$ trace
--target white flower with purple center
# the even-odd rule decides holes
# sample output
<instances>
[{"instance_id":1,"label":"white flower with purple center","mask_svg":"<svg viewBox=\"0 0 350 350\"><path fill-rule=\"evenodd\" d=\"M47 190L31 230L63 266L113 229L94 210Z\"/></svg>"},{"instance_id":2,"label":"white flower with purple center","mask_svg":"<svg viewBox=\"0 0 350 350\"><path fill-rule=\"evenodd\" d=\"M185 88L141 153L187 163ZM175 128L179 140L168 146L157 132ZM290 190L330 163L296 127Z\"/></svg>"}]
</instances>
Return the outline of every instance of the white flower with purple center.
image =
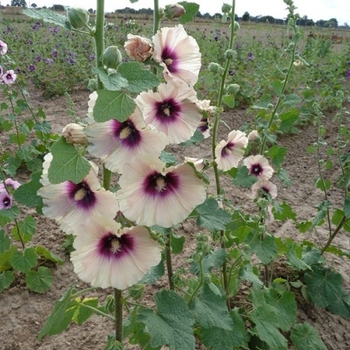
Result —
<instances>
[{"instance_id":1,"label":"white flower with purple center","mask_svg":"<svg viewBox=\"0 0 350 350\"><path fill-rule=\"evenodd\" d=\"M7 53L7 49L8 47L6 43L1 40L0 41L0 55L5 55Z\"/></svg>"},{"instance_id":2,"label":"white flower with purple center","mask_svg":"<svg viewBox=\"0 0 350 350\"><path fill-rule=\"evenodd\" d=\"M14 72L14 70L7 70L1 77L1 78L5 84L10 85L14 83L17 77L17 76Z\"/></svg>"},{"instance_id":3,"label":"white flower with purple center","mask_svg":"<svg viewBox=\"0 0 350 350\"><path fill-rule=\"evenodd\" d=\"M122 229L120 225L114 221L103 217L99 217L90 222L89 225L83 225L80 232L75 239L74 244L75 251L71 254L71 260L74 266L74 271L78 274L79 278L95 287L107 288L111 287L123 290L140 281L150 268L158 264L161 259L161 253L159 244L151 238L148 230L144 227L134 227Z\"/></svg>"},{"instance_id":4,"label":"white flower with purple center","mask_svg":"<svg viewBox=\"0 0 350 350\"><path fill-rule=\"evenodd\" d=\"M173 143L177 144L186 141L192 137L200 123L202 115L199 107L197 103L197 96L195 90L185 84L174 84L172 81L167 83L159 84L157 93L150 90L147 92L143 92L136 98L136 102L141 109L145 122L151 125L166 135L167 139L167 143Z\"/></svg>"},{"instance_id":5,"label":"white flower with purple center","mask_svg":"<svg viewBox=\"0 0 350 350\"><path fill-rule=\"evenodd\" d=\"M94 216L103 214L107 217L114 218L119 210L119 206L115 194L102 188L97 177L97 167L93 165L88 175L80 182L76 184L70 181L66 181L59 184L50 184L47 175L51 160L52 157L47 157L43 166L43 173L41 181L44 186L38 190L38 193L43 199L44 206L42 210L45 216L56 220L62 230L68 233L76 234L78 228L83 224L91 220Z\"/></svg>"},{"instance_id":6,"label":"white flower with purple center","mask_svg":"<svg viewBox=\"0 0 350 350\"><path fill-rule=\"evenodd\" d=\"M12 196L4 189L0 189L0 210L6 209L10 209L12 206Z\"/></svg>"},{"instance_id":7,"label":"white flower with purple center","mask_svg":"<svg viewBox=\"0 0 350 350\"><path fill-rule=\"evenodd\" d=\"M276 185L271 182L271 181L263 179L254 183L251 189L252 189L252 196L254 199L259 197L267 197L268 194L274 200L277 196L277 189Z\"/></svg>"},{"instance_id":8,"label":"white flower with purple center","mask_svg":"<svg viewBox=\"0 0 350 350\"><path fill-rule=\"evenodd\" d=\"M197 82L199 73L201 66L201 55L198 44L193 37L188 35L182 25L178 25L171 28L166 27L162 28L153 36L154 50L153 57L164 69L163 73L165 80L172 81L178 79L187 84L193 85Z\"/></svg>"},{"instance_id":9,"label":"white flower with purple center","mask_svg":"<svg viewBox=\"0 0 350 350\"><path fill-rule=\"evenodd\" d=\"M113 119L109 121L101 123L93 122L84 129L90 143L88 150L91 155L101 158L107 169L116 172L122 173L125 164L132 161L136 161L137 157L142 157L151 154L158 157L166 144L166 138L164 134L150 127L146 126L139 109L136 110L124 123Z\"/></svg>"},{"instance_id":10,"label":"white flower with purple center","mask_svg":"<svg viewBox=\"0 0 350 350\"><path fill-rule=\"evenodd\" d=\"M244 159L243 161L244 165L248 168L249 174L258 177L261 181L262 179L266 180L269 180L272 176L274 172L273 168L269 165L269 163L267 159L261 155L256 155L254 156L250 156Z\"/></svg>"},{"instance_id":11,"label":"white flower with purple center","mask_svg":"<svg viewBox=\"0 0 350 350\"><path fill-rule=\"evenodd\" d=\"M185 220L195 207L204 202L206 195L206 189L203 181L199 178L190 164L186 163L179 165L175 167L165 168L165 164L158 159L146 159L137 163L131 163L126 166L125 171L121 177L119 183L121 188L117 193L117 197L120 205L120 209L128 219L134 221L139 225L151 226L156 225L164 227L170 227Z\"/></svg>"},{"instance_id":12,"label":"white flower with purple center","mask_svg":"<svg viewBox=\"0 0 350 350\"><path fill-rule=\"evenodd\" d=\"M227 171L234 167L237 168L239 161L243 158L245 149L248 143L248 139L245 133L241 131L237 130L232 130L228 135L228 141L223 140L216 146L215 151L215 161L217 164L219 170Z\"/></svg>"}]
</instances>

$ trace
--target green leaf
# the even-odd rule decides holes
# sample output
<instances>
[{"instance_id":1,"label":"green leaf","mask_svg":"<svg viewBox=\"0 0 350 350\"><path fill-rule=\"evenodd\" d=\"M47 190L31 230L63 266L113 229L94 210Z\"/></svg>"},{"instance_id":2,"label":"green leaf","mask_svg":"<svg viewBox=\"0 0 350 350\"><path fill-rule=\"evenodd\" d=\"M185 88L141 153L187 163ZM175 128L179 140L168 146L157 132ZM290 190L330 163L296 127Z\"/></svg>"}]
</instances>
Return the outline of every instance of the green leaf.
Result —
<instances>
[{"instance_id":1,"label":"green leaf","mask_svg":"<svg viewBox=\"0 0 350 350\"><path fill-rule=\"evenodd\" d=\"M327 309L333 313L337 315L339 315L346 319L350 319L350 294L345 291L341 292L339 292L337 296L333 299L330 305L328 305Z\"/></svg>"},{"instance_id":2,"label":"green leaf","mask_svg":"<svg viewBox=\"0 0 350 350\"><path fill-rule=\"evenodd\" d=\"M288 133L293 132L297 129L293 128L294 124L298 121L299 117L299 110L297 109L292 109L288 111L279 115L280 123L279 127L279 131L283 133Z\"/></svg>"},{"instance_id":3,"label":"green leaf","mask_svg":"<svg viewBox=\"0 0 350 350\"><path fill-rule=\"evenodd\" d=\"M179 19L179 22L182 24L188 23L193 21L199 9L199 5L196 3L192 3L184 1L183 2L179 2L179 4L183 6L185 9L186 13L182 15Z\"/></svg>"},{"instance_id":4,"label":"green leaf","mask_svg":"<svg viewBox=\"0 0 350 350\"><path fill-rule=\"evenodd\" d=\"M93 69L93 72L97 73L106 90L113 91L119 91L128 86L128 83L126 79L122 77L123 76L119 73L108 73L105 69L101 68L97 69Z\"/></svg>"},{"instance_id":5,"label":"green leaf","mask_svg":"<svg viewBox=\"0 0 350 350\"><path fill-rule=\"evenodd\" d=\"M231 215L227 212L219 207L217 201L213 198L207 198L205 202L197 207L196 210L198 214L197 223L198 226L203 227L211 231L216 230L225 230L225 225L231 221Z\"/></svg>"},{"instance_id":6,"label":"green leaf","mask_svg":"<svg viewBox=\"0 0 350 350\"><path fill-rule=\"evenodd\" d=\"M279 80L274 80L271 85L276 95L279 96L281 94L283 86L283 83Z\"/></svg>"},{"instance_id":7,"label":"green leaf","mask_svg":"<svg viewBox=\"0 0 350 350\"><path fill-rule=\"evenodd\" d=\"M52 23L66 28L67 29L69 29L69 26L67 24L67 17L60 14L55 11L52 11L48 9L41 9L39 10L26 8L21 12L26 15L32 18L43 20L43 21Z\"/></svg>"},{"instance_id":8,"label":"green leaf","mask_svg":"<svg viewBox=\"0 0 350 350\"><path fill-rule=\"evenodd\" d=\"M302 258L303 249L302 246L298 245L295 241L289 238L286 239L287 252L286 254L288 261L293 267L294 268L298 270L303 270L310 269L310 266L303 261Z\"/></svg>"},{"instance_id":9,"label":"green leaf","mask_svg":"<svg viewBox=\"0 0 350 350\"><path fill-rule=\"evenodd\" d=\"M42 198L36 194L37 192L42 186L40 182L41 175L41 171L31 174L30 181L22 185L14 192L14 196L15 200L21 204L31 208L42 207Z\"/></svg>"},{"instance_id":10,"label":"green leaf","mask_svg":"<svg viewBox=\"0 0 350 350\"><path fill-rule=\"evenodd\" d=\"M155 299L157 307L157 312L150 309L144 309L140 311L138 318L139 321L145 324L147 332L151 335L151 346L155 347L157 346L168 345L171 350L195 350L195 341L193 333L192 326L194 323L194 318L183 298L172 291L163 290L155 295Z\"/></svg>"},{"instance_id":11,"label":"green leaf","mask_svg":"<svg viewBox=\"0 0 350 350\"><path fill-rule=\"evenodd\" d=\"M286 170L282 168L279 168L277 171L277 176L282 183L286 186L290 186L292 183L292 181L290 179Z\"/></svg>"},{"instance_id":12,"label":"green leaf","mask_svg":"<svg viewBox=\"0 0 350 350\"><path fill-rule=\"evenodd\" d=\"M64 260L62 258L48 250L48 249L42 246L36 246L35 250L36 250L37 255L38 255L44 259L59 264L57 265L62 265L64 264Z\"/></svg>"},{"instance_id":13,"label":"green leaf","mask_svg":"<svg viewBox=\"0 0 350 350\"><path fill-rule=\"evenodd\" d=\"M160 82L156 75L151 72L151 71L147 69L143 69L144 66L139 63L135 62L127 62L125 63L121 63L118 67L118 73L126 80L128 84L126 88L132 93L139 93L143 91L151 89L159 85Z\"/></svg>"},{"instance_id":14,"label":"green leaf","mask_svg":"<svg viewBox=\"0 0 350 350\"><path fill-rule=\"evenodd\" d=\"M132 98L128 96L125 92L121 91L117 91L97 90L98 96L93 111L94 118L96 122L105 122L112 119L116 119L120 122L126 121L135 110L136 104Z\"/></svg>"},{"instance_id":15,"label":"green leaf","mask_svg":"<svg viewBox=\"0 0 350 350\"><path fill-rule=\"evenodd\" d=\"M46 335L51 335L58 334L65 330L69 325L71 321L74 314L75 309L71 307L76 302L71 300L71 296L74 291L72 285L63 296L57 301L56 301L53 309L44 326L40 331L38 337L40 341Z\"/></svg>"},{"instance_id":16,"label":"green leaf","mask_svg":"<svg viewBox=\"0 0 350 350\"><path fill-rule=\"evenodd\" d=\"M176 235L172 234L171 237L171 245L172 253L177 254L178 254L182 253L185 241L185 237L181 235Z\"/></svg>"},{"instance_id":17,"label":"green leaf","mask_svg":"<svg viewBox=\"0 0 350 350\"><path fill-rule=\"evenodd\" d=\"M226 252L224 249L220 248L210 252L209 254L205 255L203 259L202 260L202 265L203 273L209 273L212 269L216 269L222 266L224 262L226 259ZM200 271L200 267L198 262L194 262L191 266L191 272L195 274L199 275Z\"/></svg>"},{"instance_id":18,"label":"green leaf","mask_svg":"<svg viewBox=\"0 0 350 350\"><path fill-rule=\"evenodd\" d=\"M11 271L5 271L1 273L0 274L0 293L4 291L5 289L9 288L12 282L14 281L15 277L14 273Z\"/></svg>"},{"instance_id":19,"label":"green leaf","mask_svg":"<svg viewBox=\"0 0 350 350\"><path fill-rule=\"evenodd\" d=\"M163 161L168 166L175 165L177 163L177 159L173 153L165 152L167 151L162 150L161 153L160 157L159 157L161 161Z\"/></svg>"},{"instance_id":20,"label":"green leaf","mask_svg":"<svg viewBox=\"0 0 350 350\"><path fill-rule=\"evenodd\" d=\"M90 306L96 308L98 307L98 298L85 298L82 300L78 298L74 300L77 302L77 306L74 309L74 313L72 318L74 322L80 325L90 318L94 313L94 310L90 309L84 305Z\"/></svg>"},{"instance_id":21,"label":"green leaf","mask_svg":"<svg viewBox=\"0 0 350 350\"><path fill-rule=\"evenodd\" d=\"M202 328L200 331L201 340L205 346L212 350L230 350L234 349L247 348L248 334L245 329L245 325L237 310L232 310L230 313L230 317L232 321L233 331L232 331L214 326L208 329Z\"/></svg>"},{"instance_id":22,"label":"green leaf","mask_svg":"<svg viewBox=\"0 0 350 350\"><path fill-rule=\"evenodd\" d=\"M350 198L346 197L344 201L344 214L347 219L349 219L350 217Z\"/></svg>"},{"instance_id":23,"label":"green leaf","mask_svg":"<svg viewBox=\"0 0 350 350\"><path fill-rule=\"evenodd\" d=\"M315 187L323 191L328 190L330 189L332 184L330 180L328 179L323 179L320 177L318 177L315 182Z\"/></svg>"},{"instance_id":24,"label":"green leaf","mask_svg":"<svg viewBox=\"0 0 350 350\"><path fill-rule=\"evenodd\" d=\"M107 339L107 343L104 348L103 350L125 350L125 348L122 342L115 339L115 334L113 333L111 334L109 334Z\"/></svg>"},{"instance_id":25,"label":"green leaf","mask_svg":"<svg viewBox=\"0 0 350 350\"><path fill-rule=\"evenodd\" d=\"M321 224L323 223L330 205L329 201L327 200L323 200L317 208L318 210L317 214L313 220L312 223L312 229L319 225L323 225Z\"/></svg>"},{"instance_id":26,"label":"green leaf","mask_svg":"<svg viewBox=\"0 0 350 350\"><path fill-rule=\"evenodd\" d=\"M283 104L286 105L290 105L288 106L294 107L298 105L302 100L301 99L298 95L294 94L288 94L290 95L286 95L285 99L283 100Z\"/></svg>"},{"instance_id":27,"label":"green leaf","mask_svg":"<svg viewBox=\"0 0 350 350\"><path fill-rule=\"evenodd\" d=\"M164 262L163 258L157 266L155 266L151 267L139 283L143 283L147 284L152 285L159 279L163 276L164 276L165 270L164 266Z\"/></svg>"},{"instance_id":28,"label":"green leaf","mask_svg":"<svg viewBox=\"0 0 350 350\"><path fill-rule=\"evenodd\" d=\"M227 309L226 301L226 297L223 293L217 294L212 291L208 284L204 284L200 291L198 297L194 298L190 305L189 304L190 309L193 313L197 323L202 327L208 329L214 327L225 330L232 331L233 327L232 319L231 319Z\"/></svg>"},{"instance_id":29,"label":"green leaf","mask_svg":"<svg viewBox=\"0 0 350 350\"><path fill-rule=\"evenodd\" d=\"M0 230L0 254L4 253L6 251L10 248L11 244L11 242L8 236L6 235L4 230Z\"/></svg>"},{"instance_id":30,"label":"green leaf","mask_svg":"<svg viewBox=\"0 0 350 350\"><path fill-rule=\"evenodd\" d=\"M17 206L13 206L9 209L6 209L0 210L0 226L3 226L8 223L12 221L19 215L20 211L18 207Z\"/></svg>"},{"instance_id":31,"label":"green leaf","mask_svg":"<svg viewBox=\"0 0 350 350\"><path fill-rule=\"evenodd\" d=\"M37 263L37 254L36 256L35 248L31 247L30 248L26 248L23 253L19 251L16 251L13 255L11 259L11 264L14 269L21 272L28 273Z\"/></svg>"},{"instance_id":32,"label":"green leaf","mask_svg":"<svg viewBox=\"0 0 350 350\"><path fill-rule=\"evenodd\" d=\"M246 187L244 188L249 188L257 181L257 177L253 175L249 175L249 171L247 167L245 166L241 166L236 169L234 168L227 172L233 179L233 184L237 186Z\"/></svg>"},{"instance_id":33,"label":"green leaf","mask_svg":"<svg viewBox=\"0 0 350 350\"><path fill-rule=\"evenodd\" d=\"M53 278L50 269L46 267L42 266L40 266L37 271L32 270L26 274L26 283L29 289L32 291L39 293L43 293L49 290L53 282Z\"/></svg>"},{"instance_id":34,"label":"green leaf","mask_svg":"<svg viewBox=\"0 0 350 350\"><path fill-rule=\"evenodd\" d=\"M276 167L279 168L280 168L284 160L286 153L286 148L284 147L280 147L276 145L274 145L268 150L267 154L271 159L272 164Z\"/></svg>"},{"instance_id":35,"label":"green leaf","mask_svg":"<svg viewBox=\"0 0 350 350\"><path fill-rule=\"evenodd\" d=\"M180 146L186 147L191 146L197 145L198 144L205 139L203 133L198 130L196 130L193 136L188 140L181 143L180 142Z\"/></svg>"},{"instance_id":36,"label":"green leaf","mask_svg":"<svg viewBox=\"0 0 350 350\"><path fill-rule=\"evenodd\" d=\"M290 205L289 205L285 202L284 202L280 205L277 204L277 202L274 202L274 205L272 210L274 217L276 220L285 221L288 219L295 221L297 217L297 215L293 210Z\"/></svg>"},{"instance_id":37,"label":"green leaf","mask_svg":"<svg viewBox=\"0 0 350 350\"><path fill-rule=\"evenodd\" d=\"M254 233L252 233L247 237L246 242L251 242L250 246L252 251L256 253L258 257L263 264L267 264L271 262L277 255L278 249L277 251L277 246L275 240L275 239L272 235L266 234L265 238L261 239L257 234L254 239Z\"/></svg>"},{"instance_id":38,"label":"green leaf","mask_svg":"<svg viewBox=\"0 0 350 350\"><path fill-rule=\"evenodd\" d=\"M300 232L303 233L310 231L312 228L312 223L311 221L307 221L303 220L305 221L301 221L296 224L297 227Z\"/></svg>"},{"instance_id":39,"label":"green leaf","mask_svg":"<svg viewBox=\"0 0 350 350\"><path fill-rule=\"evenodd\" d=\"M17 252L17 250L16 246L11 245L10 248L1 254L0 255L0 271L4 271L12 268L11 260L13 255Z\"/></svg>"},{"instance_id":40,"label":"green leaf","mask_svg":"<svg viewBox=\"0 0 350 350\"><path fill-rule=\"evenodd\" d=\"M51 151L53 158L50 166L48 172L48 176L49 180L52 184L56 184L61 183L65 181L71 181L74 183L80 183L89 172L91 167L90 163L84 158L72 144L68 144L63 136L52 145Z\"/></svg>"},{"instance_id":41,"label":"green leaf","mask_svg":"<svg viewBox=\"0 0 350 350\"><path fill-rule=\"evenodd\" d=\"M327 350L327 348L319 336L318 332L308 323L299 324L294 326L292 331L290 335L292 342L296 349L297 350L303 350L307 349L318 350Z\"/></svg>"},{"instance_id":42,"label":"green leaf","mask_svg":"<svg viewBox=\"0 0 350 350\"><path fill-rule=\"evenodd\" d=\"M223 97L223 101L228 107L233 108L235 107L235 99L234 95L226 95Z\"/></svg>"},{"instance_id":43,"label":"green leaf","mask_svg":"<svg viewBox=\"0 0 350 350\"><path fill-rule=\"evenodd\" d=\"M314 266L312 271L307 272L304 277L307 290L313 303L320 307L326 307L333 303L338 297L344 293L344 290L342 284L342 276L338 273L330 269L325 268L320 266Z\"/></svg>"},{"instance_id":44,"label":"green leaf","mask_svg":"<svg viewBox=\"0 0 350 350\"><path fill-rule=\"evenodd\" d=\"M12 230L13 237L18 241L22 241L25 243L30 242L32 238L36 231L36 223L35 219L31 216L27 216L24 221L19 221L17 224Z\"/></svg>"},{"instance_id":45,"label":"green leaf","mask_svg":"<svg viewBox=\"0 0 350 350\"><path fill-rule=\"evenodd\" d=\"M241 280L245 280L249 282L252 282L254 287L259 288L257 287L262 287L263 283L259 278L258 273L259 275L259 271L253 271L257 269L255 268L249 264L247 264L242 267L241 267L239 272L239 276Z\"/></svg>"}]
</instances>

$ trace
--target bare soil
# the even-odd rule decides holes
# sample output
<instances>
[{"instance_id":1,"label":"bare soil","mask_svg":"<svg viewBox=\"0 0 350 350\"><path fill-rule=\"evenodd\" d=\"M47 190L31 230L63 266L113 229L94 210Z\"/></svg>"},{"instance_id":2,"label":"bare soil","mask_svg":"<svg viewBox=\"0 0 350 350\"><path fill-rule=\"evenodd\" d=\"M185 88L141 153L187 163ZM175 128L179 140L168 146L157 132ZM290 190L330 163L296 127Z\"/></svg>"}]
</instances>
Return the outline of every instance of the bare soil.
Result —
<instances>
[{"instance_id":1,"label":"bare soil","mask_svg":"<svg viewBox=\"0 0 350 350\"><path fill-rule=\"evenodd\" d=\"M50 290L43 294L32 293L28 291L23 280L19 277L9 289L0 294L0 350L60 350L64 349L79 350L102 350L106 343L107 335L114 330L111 322L99 316L94 316L84 324L80 326L72 324L67 331L55 336L45 337L41 342L37 338L38 332L43 326L54 304L73 282L83 286L74 273L68 255L62 247L65 236L53 221L32 213L38 221L38 231L34 238L33 244L41 244L65 259L66 263L61 266L53 266L51 269L54 276L54 282ZM291 187L284 187L276 180L279 192L278 197L280 202L286 201L296 211L299 219L310 219L316 212L315 206L319 204L323 197L322 192L314 188L314 179L317 173L317 166L315 156L306 153L306 147L317 139L316 129L312 124L299 129L299 133L280 137L279 144L287 147L288 153L284 166L292 180ZM317 329L328 349L335 350L350 350L350 322L325 310L306 303L301 300L299 304L298 317L300 322L308 322ZM42 106L55 132L60 132L67 123L72 121L67 112L69 105L64 96L45 101L37 90L32 90L29 98L33 106ZM288 237L300 241L306 239L322 246L327 241L328 235L326 230L322 227L310 233L302 234L296 229L294 222L288 221L284 223L274 222L268 228L275 236ZM327 263L342 274L346 291L350 292L350 259L326 254ZM175 265L182 264L191 253L195 241L194 236L196 228L190 220L183 224L179 233L186 237L186 251L180 256L176 256ZM249 190L238 189L232 186L229 179L223 179L224 186L236 204L251 202ZM223 118L232 129L237 129L248 120L245 110L224 113ZM76 115L83 118L87 110L88 91L71 94ZM183 151L174 148L180 157L184 154L194 157L210 157L209 141L207 140L202 144ZM341 249L350 250L349 234L342 230L333 243ZM152 295L166 284L162 279L146 291L146 303L151 303ZM329 143L335 143L336 132L330 117L325 123ZM330 190L329 195L332 202L340 206L343 201L340 191ZM222 127L220 140L226 138L228 130ZM106 291L98 290L95 295L106 296ZM339 170L335 169L331 177L336 178ZM140 349L135 346L130 346L129 349Z\"/></svg>"}]
</instances>

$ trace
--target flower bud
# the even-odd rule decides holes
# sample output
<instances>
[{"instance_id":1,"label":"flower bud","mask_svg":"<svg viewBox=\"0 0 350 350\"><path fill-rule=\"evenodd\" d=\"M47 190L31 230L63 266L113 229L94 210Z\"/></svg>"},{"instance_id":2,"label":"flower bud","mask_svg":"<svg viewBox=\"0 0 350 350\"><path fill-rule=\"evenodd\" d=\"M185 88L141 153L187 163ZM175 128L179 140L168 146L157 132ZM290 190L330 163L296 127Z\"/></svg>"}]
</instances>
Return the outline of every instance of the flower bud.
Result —
<instances>
[{"instance_id":1,"label":"flower bud","mask_svg":"<svg viewBox=\"0 0 350 350\"><path fill-rule=\"evenodd\" d=\"M106 48L101 57L101 60L103 64L106 68L109 68L116 69L118 65L122 62L122 55L117 46L110 46Z\"/></svg>"},{"instance_id":2,"label":"flower bud","mask_svg":"<svg viewBox=\"0 0 350 350\"><path fill-rule=\"evenodd\" d=\"M79 29L84 27L88 25L89 21L89 12L84 9L80 8L70 8L67 13L68 19L70 23L74 29Z\"/></svg>"},{"instance_id":3,"label":"flower bud","mask_svg":"<svg viewBox=\"0 0 350 350\"><path fill-rule=\"evenodd\" d=\"M229 13L231 11L232 7L231 5L224 3L222 6L221 11L224 13Z\"/></svg>"},{"instance_id":4,"label":"flower bud","mask_svg":"<svg viewBox=\"0 0 350 350\"><path fill-rule=\"evenodd\" d=\"M253 141L258 140L260 137L257 131L258 130L252 130L248 135L248 141L252 142Z\"/></svg>"},{"instance_id":5,"label":"flower bud","mask_svg":"<svg viewBox=\"0 0 350 350\"><path fill-rule=\"evenodd\" d=\"M208 66L209 71L214 73L218 73L220 67L221 67L218 63L212 62L210 62Z\"/></svg>"},{"instance_id":6,"label":"flower bud","mask_svg":"<svg viewBox=\"0 0 350 350\"><path fill-rule=\"evenodd\" d=\"M68 143L85 145L88 144L87 138L84 132L83 131L84 127L81 125L74 123L70 123L63 128L62 133L62 134L65 138L67 142Z\"/></svg>"},{"instance_id":7,"label":"flower bud","mask_svg":"<svg viewBox=\"0 0 350 350\"><path fill-rule=\"evenodd\" d=\"M90 79L88 83L88 86L87 86L90 91L96 91L97 89L98 88L96 79Z\"/></svg>"},{"instance_id":8,"label":"flower bud","mask_svg":"<svg viewBox=\"0 0 350 350\"><path fill-rule=\"evenodd\" d=\"M205 167L204 160L199 158L186 157L183 159L187 162L193 163L197 171L202 171L204 168Z\"/></svg>"},{"instance_id":9,"label":"flower bud","mask_svg":"<svg viewBox=\"0 0 350 350\"><path fill-rule=\"evenodd\" d=\"M237 54L237 52L236 51L232 49L229 49L225 51L224 55L225 59L229 59L232 60L236 58Z\"/></svg>"},{"instance_id":10,"label":"flower bud","mask_svg":"<svg viewBox=\"0 0 350 350\"><path fill-rule=\"evenodd\" d=\"M125 50L128 56L140 62L144 61L152 55L153 51L153 46L151 40L147 39L147 38L136 35L128 34L127 37L127 41L124 45Z\"/></svg>"},{"instance_id":11,"label":"flower bud","mask_svg":"<svg viewBox=\"0 0 350 350\"><path fill-rule=\"evenodd\" d=\"M181 17L182 15L186 13L186 11L184 7L182 5L178 4L175 4L171 5L166 5L164 11L164 15L166 18L171 20L172 19Z\"/></svg>"},{"instance_id":12,"label":"flower bud","mask_svg":"<svg viewBox=\"0 0 350 350\"><path fill-rule=\"evenodd\" d=\"M226 89L227 93L235 95L240 89L240 86L237 84L231 84L227 85Z\"/></svg>"},{"instance_id":13,"label":"flower bud","mask_svg":"<svg viewBox=\"0 0 350 350\"><path fill-rule=\"evenodd\" d=\"M240 25L236 20L234 23L234 30L236 31L240 30Z\"/></svg>"}]
</instances>

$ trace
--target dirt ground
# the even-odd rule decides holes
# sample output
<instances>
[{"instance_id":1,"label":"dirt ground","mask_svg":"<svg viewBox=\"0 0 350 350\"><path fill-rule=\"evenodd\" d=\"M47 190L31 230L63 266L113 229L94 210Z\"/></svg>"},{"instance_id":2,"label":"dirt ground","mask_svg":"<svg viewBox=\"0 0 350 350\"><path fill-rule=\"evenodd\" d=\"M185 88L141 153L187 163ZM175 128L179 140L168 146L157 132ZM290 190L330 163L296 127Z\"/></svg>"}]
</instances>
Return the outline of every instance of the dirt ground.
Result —
<instances>
[{"instance_id":1,"label":"dirt ground","mask_svg":"<svg viewBox=\"0 0 350 350\"><path fill-rule=\"evenodd\" d=\"M74 273L68 256L61 246L66 237L52 220L41 217L38 221L38 231L32 243L44 245L67 261L63 266L52 267L54 282L50 290L43 294L29 293L23 281L18 280L7 290L0 294L0 350L60 350L64 349L77 350L102 350L106 343L107 335L113 331L112 322L96 315L80 327L72 323L67 331L55 336L46 337L41 341L37 341L37 336L52 308L55 301L59 299L73 281L82 286ZM279 202L286 201L297 212L299 219L307 219L312 217L316 211L315 206L319 204L323 194L314 188L314 179L317 173L317 165L314 155L306 154L306 147L317 139L315 127L310 125L304 127L296 134L282 137L279 142L289 150L284 166L293 182L290 187L285 188L276 180ZM303 303L298 310L298 321L308 322L317 329L328 349L335 350L343 350L350 349L350 321L334 315L322 309ZM33 90L29 101L34 105L43 107L54 130L59 132L66 123L71 121L67 115L68 103L64 97L59 97L48 100L44 100L38 91ZM306 239L321 245L327 241L327 232L320 227L312 233L300 234L291 220L284 223L275 222L270 225L269 231L277 236L290 237L299 241ZM328 263L341 273L344 278L345 289L350 292L350 259L325 254ZM184 254L176 258L175 264L179 264L189 256L194 243L194 233L195 228L191 222L185 222L180 232L186 236L186 248ZM87 109L88 92L78 92L71 95L77 117L84 117ZM223 118L231 128L238 129L247 119L245 110L225 113ZM186 149L186 155L194 157L210 157L209 140L199 146ZM250 191L233 188L228 179L224 179L224 186L232 187L231 193L235 203L249 200ZM342 249L350 250L349 234L342 230L335 239L334 244ZM330 117L326 122L328 142L332 143L335 139L335 130ZM164 285L164 281L160 281L147 290L148 299ZM340 204L343 200L339 192L331 190L329 194L332 202ZM220 140L226 138L227 132L223 127ZM101 295L105 295L105 291L97 291ZM129 349L140 349L135 346L130 346ZM332 176L337 177L337 169Z\"/></svg>"}]
</instances>

